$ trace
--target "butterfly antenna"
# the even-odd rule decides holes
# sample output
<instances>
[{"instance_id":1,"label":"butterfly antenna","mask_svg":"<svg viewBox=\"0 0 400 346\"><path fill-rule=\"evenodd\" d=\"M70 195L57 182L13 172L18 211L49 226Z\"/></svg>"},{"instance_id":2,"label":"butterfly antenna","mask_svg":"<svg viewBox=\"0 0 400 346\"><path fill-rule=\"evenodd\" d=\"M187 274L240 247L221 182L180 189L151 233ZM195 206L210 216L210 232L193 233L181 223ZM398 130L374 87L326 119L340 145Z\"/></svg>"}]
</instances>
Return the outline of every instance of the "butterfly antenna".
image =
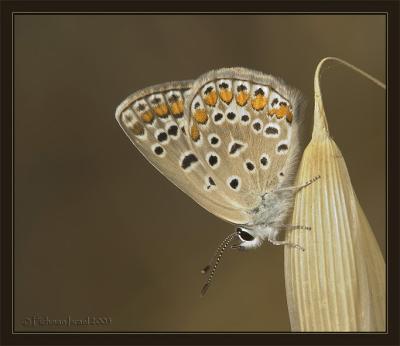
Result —
<instances>
[{"instance_id":1,"label":"butterfly antenna","mask_svg":"<svg viewBox=\"0 0 400 346\"><path fill-rule=\"evenodd\" d=\"M220 244L216 250L214 255L210 260L208 264L201 270L201 274L206 274L209 270L223 247L228 241L228 244L231 240L231 237L237 233L231 233L233 234L229 234Z\"/></svg>"},{"instance_id":2,"label":"butterfly antenna","mask_svg":"<svg viewBox=\"0 0 400 346\"><path fill-rule=\"evenodd\" d=\"M226 237L220 245L217 250L215 254L210 262L202 271L202 273L206 273L211 267L212 263L215 258L215 262L209 275L206 284L202 287L201 292L201 296L203 297L206 293L208 289L215 274L216 270L225 250L229 244L236 235L236 231Z\"/></svg>"}]
</instances>

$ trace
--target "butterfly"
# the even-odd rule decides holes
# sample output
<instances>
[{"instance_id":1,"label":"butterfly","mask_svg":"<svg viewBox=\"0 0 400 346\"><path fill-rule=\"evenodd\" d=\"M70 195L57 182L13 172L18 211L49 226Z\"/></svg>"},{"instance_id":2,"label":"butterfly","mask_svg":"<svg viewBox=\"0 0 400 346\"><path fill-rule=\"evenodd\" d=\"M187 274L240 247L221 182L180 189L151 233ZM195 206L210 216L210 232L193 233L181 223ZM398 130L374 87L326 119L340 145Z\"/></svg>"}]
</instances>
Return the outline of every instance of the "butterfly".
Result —
<instances>
[{"instance_id":1,"label":"butterfly","mask_svg":"<svg viewBox=\"0 0 400 346\"><path fill-rule=\"evenodd\" d=\"M240 241L230 247L241 250L257 248L266 240L276 245L286 245L302 249L300 245L278 240L282 231L308 227L285 224L293 208L295 193L320 177L315 178L300 186L293 185L301 152L300 140L305 104L300 91L289 86L281 79L253 70L238 67L212 70L191 81L179 81L160 84L137 91L124 100L116 109L116 119L130 140L149 162L174 184L205 209L220 218L235 225L235 231L227 236L218 248L216 254L202 272L210 272L208 279L202 290L202 296L206 292L224 251L233 239Z\"/></svg>"}]
</instances>

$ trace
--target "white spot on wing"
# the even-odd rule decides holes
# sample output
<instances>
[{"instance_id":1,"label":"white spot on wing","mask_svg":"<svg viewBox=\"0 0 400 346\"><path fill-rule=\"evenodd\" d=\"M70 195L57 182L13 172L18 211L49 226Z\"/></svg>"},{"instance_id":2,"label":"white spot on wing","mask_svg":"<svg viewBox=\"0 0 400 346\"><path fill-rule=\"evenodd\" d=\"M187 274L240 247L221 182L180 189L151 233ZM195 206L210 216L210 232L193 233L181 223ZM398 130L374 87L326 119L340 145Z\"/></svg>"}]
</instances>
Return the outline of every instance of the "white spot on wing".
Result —
<instances>
[{"instance_id":1,"label":"white spot on wing","mask_svg":"<svg viewBox=\"0 0 400 346\"><path fill-rule=\"evenodd\" d=\"M144 99L137 100L139 101L134 102L132 106L134 110L140 114L141 114L149 110L150 109L147 103Z\"/></svg>"},{"instance_id":2,"label":"white spot on wing","mask_svg":"<svg viewBox=\"0 0 400 346\"><path fill-rule=\"evenodd\" d=\"M232 81L228 79L221 79L216 82L218 90L223 90L225 89L221 87L222 84L226 84L228 85L226 89L231 90L232 90Z\"/></svg>"},{"instance_id":3,"label":"white spot on wing","mask_svg":"<svg viewBox=\"0 0 400 346\"><path fill-rule=\"evenodd\" d=\"M270 89L266 86L258 84L254 84L251 89L251 97L254 97L256 92L258 92L259 89L261 89L264 94L263 96L267 98L267 100L270 93Z\"/></svg>"},{"instance_id":4,"label":"white spot on wing","mask_svg":"<svg viewBox=\"0 0 400 346\"><path fill-rule=\"evenodd\" d=\"M250 83L246 81L234 81L234 93L235 95L239 94L238 87L240 86L241 89L242 85L245 89L242 91L249 93L249 95L251 91L250 88Z\"/></svg>"},{"instance_id":5,"label":"white spot on wing","mask_svg":"<svg viewBox=\"0 0 400 346\"><path fill-rule=\"evenodd\" d=\"M125 126L127 127L131 127L135 122L136 117L134 113L131 109L127 108L122 114L121 119Z\"/></svg>"},{"instance_id":6,"label":"white spot on wing","mask_svg":"<svg viewBox=\"0 0 400 346\"><path fill-rule=\"evenodd\" d=\"M204 105L202 100L200 96L198 94L193 100L191 106L191 110L193 115L197 109L204 109Z\"/></svg>"}]
</instances>

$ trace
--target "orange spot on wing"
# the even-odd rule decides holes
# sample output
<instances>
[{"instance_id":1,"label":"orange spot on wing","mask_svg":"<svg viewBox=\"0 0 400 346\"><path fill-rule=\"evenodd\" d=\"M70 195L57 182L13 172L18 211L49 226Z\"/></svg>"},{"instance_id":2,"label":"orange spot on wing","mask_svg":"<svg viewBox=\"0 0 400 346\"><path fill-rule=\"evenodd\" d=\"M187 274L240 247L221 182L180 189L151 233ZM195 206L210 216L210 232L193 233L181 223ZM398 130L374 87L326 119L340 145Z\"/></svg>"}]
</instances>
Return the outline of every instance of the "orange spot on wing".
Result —
<instances>
[{"instance_id":1,"label":"orange spot on wing","mask_svg":"<svg viewBox=\"0 0 400 346\"><path fill-rule=\"evenodd\" d=\"M143 114L142 115L142 120L146 123L151 123L153 121L154 117L153 113L150 111L148 111Z\"/></svg>"},{"instance_id":2,"label":"orange spot on wing","mask_svg":"<svg viewBox=\"0 0 400 346\"><path fill-rule=\"evenodd\" d=\"M166 117L168 114L168 108L166 104L164 103L153 108L156 114L160 117Z\"/></svg>"},{"instance_id":3,"label":"orange spot on wing","mask_svg":"<svg viewBox=\"0 0 400 346\"><path fill-rule=\"evenodd\" d=\"M173 102L171 105L171 110L172 114L176 117L179 117L183 115L183 111L184 107L183 102L184 101L180 100L176 102Z\"/></svg>"},{"instance_id":4,"label":"orange spot on wing","mask_svg":"<svg viewBox=\"0 0 400 346\"><path fill-rule=\"evenodd\" d=\"M252 108L258 111L259 110L261 110L266 106L267 102L267 98L264 96L260 94L259 94L253 98L251 102Z\"/></svg>"},{"instance_id":5,"label":"orange spot on wing","mask_svg":"<svg viewBox=\"0 0 400 346\"><path fill-rule=\"evenodd\" d=\"M190 131L190 135L193 141L195 141L199 140L200 137L200 133L198 127L196 125L192 125Z\"/></svg>"},{"instance_id":6,"label":"orange spot on wing","mask_svg":"<svg viewBox=\"0 0 400 346\"><path fill-rule=\"evenodd\" d=\"M142 124L138 122L136 122L132 127L131 129L134 135L143 135L144 133L144 128Z\"/></svg>"},{"instance_id":7,"label":"orange spot on wing","mask_svg":"<svg viewBox=\"0 0 400 346\"><path fill-rule=\"evenodd\" d=\"M286 116L286 120L290 123L292 122L293 114L289 108L288 106L281 106L278 108L274 108L269 110L268 114L271 116L275 115L278 119L282 118Z\"/></svg>"},{"instance_id":8,"label":"orange spot on wing","mask_svg":"<svg viewBox=\"0 0 400 346\"><path fill-rule=\"evenodd\" d=\"M203 109L199 109L195 111L194 116L193 116L197 123L202 124L206 124L208 120L208 116L205 110Z\"/></svg>"},{"instance_id":9,"label":"orange spot on wing","mask_svg":"<svg viewBox=\"0 0 400 346\"><path fill-rule=\"evenodd\" d=\"M238 105L243 106L247 103L249 96L249 94L245 92L241 91L236 95L236 101Z\"/></svg>"},{"instance_id":10,"label":"orange spot on wing","mask_svg":"<svg viewBox=\"0 0 400 346\"><path fill-rule=\"evenodd\" d=\"M293 113L289 110L286 116L286 120L290 123L292 122L293 117Z\"/></svg>"},{"instance_id":11,"label":"orange spot on wing","mask_svg":"<svg viewBox=\"0 0 400 346\"><path fill-rule=\"evenodd\" d=\"M224 102L229 104L231 101L233 97L233 92L227 89L223 89L219 91L220 98L224 101Z\"/></svg>"},{"instance_id":12,"label":"orange spot on wing","mask_svg":"<svg viewBox=\"0 0 400 346\"><path fill-rule=\"evenodd\" d=\"M206 104L210 106L215 106L215 105L217 101L217 94L215 90L213 90L207 94L203 99Z\"/></svg>"}]
</instances>

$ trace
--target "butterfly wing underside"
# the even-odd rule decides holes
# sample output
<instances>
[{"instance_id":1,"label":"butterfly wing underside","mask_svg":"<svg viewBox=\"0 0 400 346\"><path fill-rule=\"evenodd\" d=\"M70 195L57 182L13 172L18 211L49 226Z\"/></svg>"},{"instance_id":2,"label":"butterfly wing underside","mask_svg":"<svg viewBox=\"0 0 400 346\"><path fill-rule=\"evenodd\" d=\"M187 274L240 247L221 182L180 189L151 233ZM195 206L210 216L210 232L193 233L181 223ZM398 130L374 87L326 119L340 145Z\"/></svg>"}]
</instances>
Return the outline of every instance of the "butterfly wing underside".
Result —
<instances>
[{"instance_id":1,"label":"butterfly wing underside","mask_svg":"<svg viewBox=\"0 0 400 346\"><path fill-rule=\"evenodd\" d=\"M268 192L292 184L300 151L299 142L299 125L302 120L303 106L300 93L277 78L243 68L230 68L212 71L200 77L194 82L190 96L187 98L185 108L190 116L187 125L191 148L201 162L211 170L215 185L215 194L222 194L226 203L235 208L249 212L260 204L263 195Z\"/></svg>"},{"instance_id":2,"label":"butterfly wing underside","mask_svg":"<svg viewBox=\"0 0 400 346\"><path fill-rule=\"evenodd\" d=\"M210 212L223 219L235 223L244 223L248 221L247 214L226 202L225 195L215 194L215 182L209 173L210 169L200 160L191 148L186 131L188 127L188 115L184 108L185 100L190 92L192 81L171 82L147 88L134 93L121 103L116 112L116 119L130 140L149 162L174 184Z\"/></svg>"}]
</instances>

